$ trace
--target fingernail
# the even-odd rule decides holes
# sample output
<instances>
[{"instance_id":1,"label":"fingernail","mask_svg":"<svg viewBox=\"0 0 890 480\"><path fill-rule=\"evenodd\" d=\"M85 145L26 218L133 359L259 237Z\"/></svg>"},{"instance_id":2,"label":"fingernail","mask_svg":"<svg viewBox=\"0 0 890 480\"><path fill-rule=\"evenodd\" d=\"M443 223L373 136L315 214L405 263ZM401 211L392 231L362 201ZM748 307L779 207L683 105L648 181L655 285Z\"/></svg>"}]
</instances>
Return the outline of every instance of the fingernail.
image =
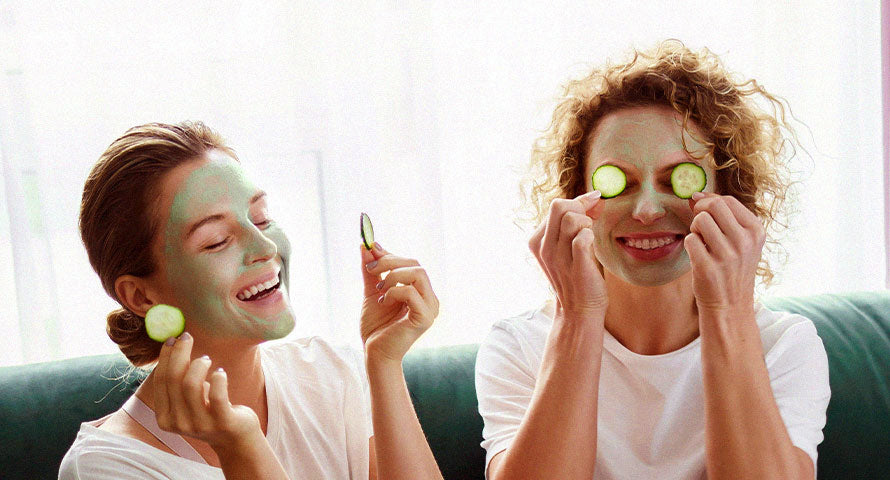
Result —
<instances>
[{"instance_id":1,"label":"fingernail","mask_svg":"<svg viewBox=\"0 0 890 480\"><path fill-rule=\"evenodd\" d=\"M184 340L183 341L192 339L192 337L187 331L180 336L180 340Z\"/></svg>"},{"instance_id":2,"label":"fingernail","mask_svg":"<svg viewBox=\"0 0 890 480\"><path fill-rule=\"evenodd\" d=\"M696 192L692 194L691 198L696 201L701 199L705 197L706 196L704 193L700 192Z\"/></svg>"},{"instance_id":3,"label":"fingernail","mask_svg":"<svg viewBox=\"0 0 890 480\"><path fill-rule=\"evenodd\" d=\"M384 281L380 281L380 282L376 284L376 289L379 290L381 289L384 284Z\"/></svg>"},{"instance_id":4,"label":"fingernail","mask_svg":"<svg viewBox=\"0 0 890 480\"><path fill-rule=\"evenodd\" d=\"M382 246L378 243L380 242L375 242L373 246L374 249L380 251L382 251Z\"/></svg>"},{"instance_id":5,"label":"fingernail","mask_svg":"<svg viewBox=\"0 0 890 480\"><path fill-rule=\"evenodd\" d=\"M378 261L376 260L366 264L366 268L369 270L373 269L378 263Z\"/></svg>"},{"instance_id":6,"label":"fingernail","mask_svg":"<svg viewBox=\"0 0 890 480\"><path fill-rule=\"evenodd\" d=\"M216 371L223 374L227 374L226 373L222 367L219 367Z\"/></svg>"},{"instance_id":7,"label":"fingernail","mask_svg":"<svg viewBox=\"0 0 890 480\"><path fill-rule=\"evenodd\" d=\"M210 361L210 357L207 355L203 355L199 358L202 360L206 361Z\"/></svg>"},{"instance_id":8,"label":"fingernail","mask_svg":"<svg viewBox=\"0 0 890 480\"><path fill-rule=\"evenodd\" d=\"M176 337L170 337L163 343L167 346L172 346L174 345L176 341Z\"/></svg>"},{"instance_id":9,"label":"fingernail","mask_svg":"<svg viewBox=\"0 0 890 480\"><path fill-rule=\"evenodd\" d=\"M599 190L595 190L586 194L587 197L591 199L599 198L601 197L601 193Z\"/></svg>"},{"instance_id":10,"label":"fingernail","mask_svg":"<svg viewBox=\"0 0 890 480\"><path fill-rule=\"evenodd\" d=\"M382 303L384 299L385 295L384 296L380 296L378 299L378 303Z\"/></svg>"}]
</instances>

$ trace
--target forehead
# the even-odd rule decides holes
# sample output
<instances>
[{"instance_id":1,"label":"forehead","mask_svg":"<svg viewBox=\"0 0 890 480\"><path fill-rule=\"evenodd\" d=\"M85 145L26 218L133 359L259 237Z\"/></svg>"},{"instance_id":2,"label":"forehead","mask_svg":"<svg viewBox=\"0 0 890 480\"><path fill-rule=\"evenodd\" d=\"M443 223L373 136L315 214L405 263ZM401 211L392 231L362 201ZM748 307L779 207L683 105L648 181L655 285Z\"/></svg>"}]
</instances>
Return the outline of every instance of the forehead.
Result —
<instances>
[{"instance_id":1,"label":"forehead","mask_svg":"<svg viewBox=\"0 0 890 480\"><path fill-rule=\"evenodd\" d=\"M239 163L227 155L217 150L212 150L203 157L179 166L169 172L163 179L159 204L159 213L162 225L188 222L196 217L213 213L207 210L217 207L222 208L228 206L247 205L256 188L254 184Z\"/></svg>"},{"instance_id":2,"label":"forehead","mask_svg":"<svg viewBox=\"0 0 890 480\"><path fill-rule=\"evenodd\" d=\"M691 135L682 129L682 118L680 114L668 107L654 106L645 106L622 109L611 113L601 119L592 133L588 149L588 167L595 167L609 160L619 160L632 163L639 166L673 160L687 155L683 145L683 137L691 152L704 151L705 147ZM705 138L694 123L690 122L686 125L699 138Z\"/></svg>"}]
</instances>

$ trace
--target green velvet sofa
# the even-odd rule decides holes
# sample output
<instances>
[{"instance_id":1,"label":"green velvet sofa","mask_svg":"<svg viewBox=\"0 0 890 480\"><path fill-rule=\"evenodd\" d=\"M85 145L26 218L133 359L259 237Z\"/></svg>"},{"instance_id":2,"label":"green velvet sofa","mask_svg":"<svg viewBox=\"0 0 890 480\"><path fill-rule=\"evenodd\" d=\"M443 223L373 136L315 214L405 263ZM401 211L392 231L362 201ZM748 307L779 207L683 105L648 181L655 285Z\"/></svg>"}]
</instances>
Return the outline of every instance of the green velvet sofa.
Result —
<instances>
[{"instance_id":1,"label":"green velvet sofa","mask_svg":"<svg viewBox=\"0 0 890 480\"><path fill-rule=\"evenodd\" d=\"M828 353L832 394L823 444L819 446L818 475L820 479L890 479L890 292L862 292L794 298L775 298L764 301L770 308L800 313L814 321ZM81 422L100 417L118 408L135 388L135 383L109 380L125 369L126 363L121 355L104 355L22 366L0 368L0 479L55 478L62 457L73 440ZM446 479L482 479L485 454L480 447L482 422L477 410L474 383L474 363L478 345L461 345L414 351L404 362L406 375L418 415Z\"/></svg>"}]
</instances>

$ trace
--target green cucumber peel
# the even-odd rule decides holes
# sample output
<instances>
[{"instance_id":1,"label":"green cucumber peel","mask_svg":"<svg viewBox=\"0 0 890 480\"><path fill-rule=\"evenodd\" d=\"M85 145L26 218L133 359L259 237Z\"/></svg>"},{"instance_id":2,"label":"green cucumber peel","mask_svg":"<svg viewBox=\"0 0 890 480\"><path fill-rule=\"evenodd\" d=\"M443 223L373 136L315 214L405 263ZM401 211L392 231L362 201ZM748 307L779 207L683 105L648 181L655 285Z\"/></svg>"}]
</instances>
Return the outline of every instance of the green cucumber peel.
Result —
<instances>
[{"instance_id":1,"label":"green cucumber peel","mask_svg":"<svg viewBox=\"0 0 890 480\"><path fill-rule=\"evenodd\" d=\"M707 179L705 171L700 165L690 162L686 162L676 165L672 171L670 180L674 194L680 198L686 199L690 198L694 193L703 191L707 183Z\"/></svg>"},{"instance_id":2,"label":"green cucumber peel","mask_svg":"<svg viewBox=\"0 0 890 480\"><path fill-rule=\"evenodd\" d=\"M184 331L185 323L184 314L177 308L169 305L161 304L157 304L149 309L145 316L145 327L149 337L154 340L160 342L164 342L171 337L177 337Z\"/></svg>"},{"instance_id":3,"label":"green cucumber peel","mask_svg":"<svg viewBox=\"0 0 890 480\"><path fill-rule=\"evenodd\" d=\"M611 198L616 196L623 192L627 184L627 178L625 173L619 167L612 165L602 165L595 170L591 176L591 181L593 189L601 192L601 198Z\"/></svg>"},{"instance_id":4,"label":"green cucumber peel","mask_svg":"<svg viewBox=\"0 0 890 480\"><path fill-rule=\"evenodd\" d=\"M362 212L361 215L360 224L361 235L363 243L366 249L371 250L373 249L375 244L373 227L370 218L366 213Z\"/></svg>"}]
</instances>

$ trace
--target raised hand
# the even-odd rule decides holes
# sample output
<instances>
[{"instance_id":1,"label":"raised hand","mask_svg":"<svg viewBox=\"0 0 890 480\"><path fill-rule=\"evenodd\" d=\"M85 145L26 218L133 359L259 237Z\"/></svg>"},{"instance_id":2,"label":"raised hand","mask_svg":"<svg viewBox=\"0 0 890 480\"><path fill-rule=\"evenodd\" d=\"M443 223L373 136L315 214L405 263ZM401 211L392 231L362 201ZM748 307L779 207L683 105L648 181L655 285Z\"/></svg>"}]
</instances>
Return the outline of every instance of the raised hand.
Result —
<instances>
[{"instance_id":1,"label":"raised hand","mask_svg":"<svg viewBox=\"0 0 890 480\"><path fill-rule=\"evenodd\" d=\"M364 283L364 297L361 316L361 335L367 355L401 362L402 358L417 338L431 326L439 311L439 302L432 288L426 272L416 260L392 255L376 243L372 252L361 246L362 271Z\"/></svg>"},{"instance_id":2,"label":"raised hand","mask_svg":"<svg viewBox=\"0 0 890 480\"><path fill-rule=\"evenodd\" d=\"M158 425L161 429L201 440L216 450L231 450L240 446L245 446L263 436L258 416L251 408L241 405L233 405L229 402L227 376L221 369L208 374L211 363L210 358L205 356L190 361L193 338L186 332L174 344L169 340L162 347L157 365L153 371L154 409Z\"/></svg>"},{"instance_id":3,"label":"raised hand","mask_svg":"<svg viewBox=\"0 0 890 480\"><path fill-rule=\"evenodd\" d=\"M593 247L594 243L593 220L601 212L600 192L594 191L579 196L573 199L556 199L551 203L547 219L538 228L529 240L529 246L549 280L556 294L557 305L556 314L580 318L586 318L592 315L604 315L607 305L607 297L603 278L595 260Z\"/></svg>"},{"instance_id":4,"label":"raised hand","mask_svg":"<svg viewBox=\"0 0 890 480\"><path fill-rule=\"evenodd\" d=\"M732 196L722 196L711 193L696 193L690 200L690 206L695 214L684 243L692 265L694 294L700 312L724 312L730 310L750 310L753 301L755 276L765 241L765 230L759 218Z\"/></svg>"}]
</instances>

